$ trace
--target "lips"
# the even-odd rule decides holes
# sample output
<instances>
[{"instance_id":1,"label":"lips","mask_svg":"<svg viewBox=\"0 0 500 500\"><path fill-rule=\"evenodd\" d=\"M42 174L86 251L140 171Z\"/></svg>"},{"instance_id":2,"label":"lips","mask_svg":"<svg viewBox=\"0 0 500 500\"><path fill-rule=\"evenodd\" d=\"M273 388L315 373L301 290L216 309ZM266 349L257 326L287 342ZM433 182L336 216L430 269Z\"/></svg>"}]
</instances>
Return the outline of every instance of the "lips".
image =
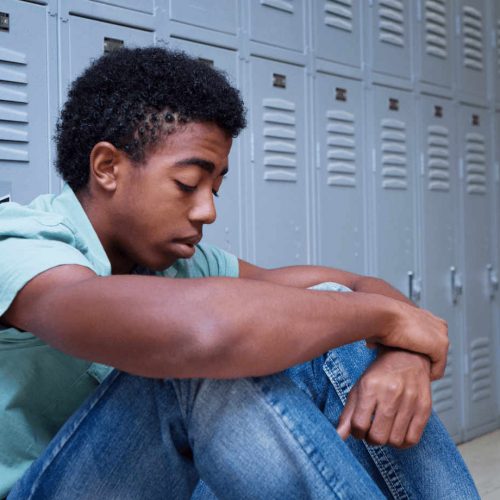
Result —
<instances>
[{"instance_id":1,"label":"lips","mask_svg":"<svg viewBox=\"0 0 500 500\"><path fill-rule=\"evenodd\" d=\"M189 237L175 239L174 242L179 243L185 244L193 246L199 243L202 237L202 235L201 234L197 234Z\"/></svg>"}]
</instances>

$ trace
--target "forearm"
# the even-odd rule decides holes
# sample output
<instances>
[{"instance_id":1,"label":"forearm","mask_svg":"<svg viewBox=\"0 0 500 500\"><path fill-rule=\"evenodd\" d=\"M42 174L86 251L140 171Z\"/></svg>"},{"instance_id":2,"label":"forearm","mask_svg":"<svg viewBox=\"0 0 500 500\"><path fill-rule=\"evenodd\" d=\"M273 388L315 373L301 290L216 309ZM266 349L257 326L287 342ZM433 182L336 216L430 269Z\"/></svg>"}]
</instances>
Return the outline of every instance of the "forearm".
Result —
<instances>
[{"instance_id":1,"label":"forearm","mask_svg":"<svg viewBox=\"0 0 500 500\"><path fill-rule=\"evenodd\" d=\"M216 278L192 280L171 280L159 278L132 276L114 276L89 280L56 292L38 303L39 312L33 311L34 317L45 318L27 326L30 330L65 352L83 358L104 363L139 375L157 377L203 377L224 378L265 375L313 358L335 347L377 334L391 319L393 301L364 293L350 294L317 292L251 280ZM51 314L42 314L50 309Z\"/></svg>"}]
</instances>

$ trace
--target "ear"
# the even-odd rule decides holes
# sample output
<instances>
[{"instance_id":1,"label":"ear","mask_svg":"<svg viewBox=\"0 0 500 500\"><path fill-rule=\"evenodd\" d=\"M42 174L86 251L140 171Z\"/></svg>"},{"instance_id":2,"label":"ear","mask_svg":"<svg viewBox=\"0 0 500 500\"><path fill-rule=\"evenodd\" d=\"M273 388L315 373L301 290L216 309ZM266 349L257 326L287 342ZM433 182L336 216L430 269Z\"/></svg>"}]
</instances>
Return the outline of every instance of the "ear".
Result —
<instances>
[{"instance_id":1,"label":"ear","mask_svg":"<svg viewBox=\"0 0 500 500\"><path fill-rule=\"evenodd\" d=\"M124 155L112 144L108 142L102 141L94 145L90 155L90 172L91 180L101 188L107 191L116 191L117 183L120 172L120 165L124 159Z\"/></svg>"}]
</instances>

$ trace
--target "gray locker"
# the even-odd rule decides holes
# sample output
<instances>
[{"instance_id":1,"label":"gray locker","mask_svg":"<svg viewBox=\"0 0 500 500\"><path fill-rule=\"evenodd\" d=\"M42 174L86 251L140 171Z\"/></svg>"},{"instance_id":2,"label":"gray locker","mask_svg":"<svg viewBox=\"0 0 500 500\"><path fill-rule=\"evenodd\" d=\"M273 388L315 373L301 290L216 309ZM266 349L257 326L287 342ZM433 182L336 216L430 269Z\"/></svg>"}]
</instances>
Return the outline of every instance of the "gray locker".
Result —
<instances>
[{"instance_id":1,"label":"gray locker","mask_svg":"<svg viewBox=\"0 0 500 500\"><path fill-rule=\"evenodd\" d=\"M413 296L414 292L409 288L417 285L417 276L415 272L415 216L414 205L415 201L414 158L415 137L414 102L410 93L388 88L375 87L372 96L372 116L371 125L374 136L374 157L376 168L374 192L375 210L374 231L376 250L376 274L388 281L406 295Z\"/></svg>"},{"instance_id":2,"label":"gray locker","mask_svg":"<svg viewBox=\"0 0 500 500\"><path fill-rule=\"evenodd\" d=\"M317 0L313 2L314 16L313 34L314 38L314 52L316 56L355 67L361 67L361 30L362 26L361 9L361 2L352 2L352 0Z\"/></svg>"},{"instance_id":3,"label":"gray locker","mask_svg":"<svg viewBox=\"0 0 500 500\"><path fill-rule=\"evenodd\" d=\"M465 265L464 288L467 353L466 362L466 417L467 437L471 437L495 422L496 405L493 327L492 323L493 291L489 267L492 263L490 244L491 223L490 202L492 181L490 168L491 162L491 141L487 110L466 106L461 106L459 120L461 131L460 143L462 162L462 180L464 249Z\"/></svg>"},{"instance_id":4,"label":"gray locker","mask_svg":"<svg viewBox=\"0 0 500 500\"><path fill-rule=\"evenodd\" d=\"M420 0L421 4L420 9L422 18L422 22L420 26L421 46L421 80L425 82L447 87L451 87L452 82L453 56L453 41L452 36L453 30L452 3L447 0Z\"/></svg>"},{"instance_id":5,"label":"gray locker","mask_svg":"<svg viewBox=\"0 0 500 500\"><path fill-rule=\"evenodd\" d=\"M492 28L494 33L494 38L495 42L494 47L492 53L492 71L494 86L493 93L493 97L497 103L500 103L500 2L493 2L493 24Z\"/></svg>"},{"instance_id":6,"label":"gray locker","mask_svg":"<svg viewBox=\"0 0 500 500\"><path fill-rule=\"evenodd\" d=\"M209 226L205 226L204 235L204 240L237 255L241 255L242 224L242 206L240 156L239 144L241 139L234 140L229 160L229 172L223 183L219 192L220 196L216 199L217 219L215 223ZM170 46L181 49L226 72L234 85L238 87L238 75L237 66L238 56L237 52L218 48L178 39L171 39Z\"/></svg>"},{"instance_id":7,"label":"gray locker","mask_svg":"<svg viewBox=\"0 0 500 500\"><path fill-rule=\"evenodd\" d=\"M459 0L458 4L459 12L460 43L459 62L459 89L464 92L484 96L486 95L486 25L486 3L482 0Z\"/></svg>"},{"instance_id":8,"label":"gray locker","mask_svg":"<svg viewBox=\"0 0 500 500\"><path fill-rule=\"evenodd\" d=\"M250 10L250 39L254 41L261 42L301 52L305 51L304 50L305 28L304 24L305 0L249 0Z\"/></svg>"},{"instance_id":9,"label":"gray locker","mask_svg":"<svg viewBox=\"0 0 500 500\"><path fill-rule=\"evenodd\" d=\"M206 28L231 34L237 34L238 18L238 0L216 0L215 2L208 0L169 0L169 15L172 20Z\"/></svg>"},{"instance_id":10,"label":"gray locker","mask_svg":"<svg viewBox=\"0 0 500 500\"><path fill-rule=\"evenodd\" d=\"M456 120L452 101L429 96L423 96L419 105L420 114L422 175L420 176L421 214L422 222L421 244L423 252L422 281L422 306L446 320L449 327L450 348L444 377L433 384L433 405L453 437L458 441L463 425L461 411L463 403L463 397L461 389L463 349L459 317L461 306L461 277L459 263L457 225L459 217L459 197L458 156L456 152L455 125Z\"/></svg>"},{"instance_id":11,"label":"gray locker","mask_svg":"<svg viewBox=\"0 0 500 500\"><path fill-rule=\"evenodd\" d=\"M318 166L317 177L318 235L319 263L360 273L366 272L365 263L364 184L363 135L362 131L364 102L361 82L318 73L315 82L315 130Z\"/></svg>"},{"instance_id":12,"label":"gray locker","mask_svg":"<svg viewBox=\"0 0 500 500\"><path fill-rule=\"evenodd\" d=\"M304 81L304 68L254 57L250 61L251 75L251 95L252 161L253 165L252 178L253 197L254 251L256 264L272 267L285 265L302 264L308 262L307 239L308 234L307 221L307 164L305 154L306 128L306 119Z\"/></svg>"},{"instance_id":13,"label":"gray locker","mask_svg":"<svg viewBox=\"0 0 500 500\"><path fill-rule=\"evenodd\" d=\"M141 1L133 0L92 0L93 2L115 6L125 8L131 10L142 12L149 14L154 14L155 4L155 0L139 0Z\"/></svg>"},{"instance_id":14,"label":"gray locker","mask_svg":"<svg viewBox=\"0 0 500 500\"><path fill-rule=\"evenodd\" d=\"M49 142L50 132L47 127L49 120L47 21L47 7L13 0L3 0L0 6L0 104L0 172L3 189L0 193L0 197L11 196L13 201L26 203L39 194L49 190ZM31 32L27 37L26 26L30 26Z\"/></svg>"},{"instance_id":15,"label":"gray locker","mask_svg":"<svg viewBox=\"0 0 500 500\"><path fill-rule=\"evenodd\" d=\"M139 46L153 45L155 40L155 34L151 32L119 25L89 19L70 15L69 24L70 70L70 74L63 75L63 82L76 78L88 65L91 60L97 58L105 52L125 45L130 47Z\"/></svg>"},{"instance_id":16,"label":"gray locker","mask_svg":"<svg viewBox=\"0 0 500 500\"><path fill-rule=\"evenodd\" d=\"M410 2L403 0L375 0L372 7L372 39L367 41L372 52L372 67L374 71L407 79L411 78L411 63L413 55L410 38Z\"/></svg>"}]
</instances>

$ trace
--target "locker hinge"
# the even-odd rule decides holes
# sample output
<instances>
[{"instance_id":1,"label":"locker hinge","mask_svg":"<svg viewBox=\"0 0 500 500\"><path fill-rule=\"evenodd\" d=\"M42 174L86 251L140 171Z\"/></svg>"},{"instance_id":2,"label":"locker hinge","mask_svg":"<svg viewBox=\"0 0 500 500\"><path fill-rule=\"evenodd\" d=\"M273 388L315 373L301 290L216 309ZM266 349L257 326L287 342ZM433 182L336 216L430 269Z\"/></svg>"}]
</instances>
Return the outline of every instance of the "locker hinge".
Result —
<instances>
[{"instance_id":1,"label":"locker hinge","mask_svg":"<svg viewBox=\"0 0 500 500\"><path fill-rule=\"evenodd\" d=\"M456 21L456 35L460 35L461 31L461 27L460 22L461 21L460 16L461 15L457 14L455 19Z\"/></svg>"},{"instance_id":2,"label":"locker hinge","mask_svg":"<svg viewBox=\"0 0 500 500\"><path fill-rule=\"evenodd\" d=\"M464 374L466 377L469 373L469 358L467 353L465 353L464 356Z\"/></svg>"},{"instance_id":3,"label":"locker hinge","mask_svg":"<svg viewBox=\"0 0 500 500\"><path fill-rule=\"evenodd\" d=\"M421 176L424 176L425 174L425 157L423 152L421 152L420 157L420 172Z\"/></svg>"},{"instance_id":4,"label":"locker hinge","mask_svg":"<svg viewBox=\"0 0 500 500\"><path fill-rule=\"evenodd\" d=\"M463 180L464 176L464 162L463 158L460 158L459 161L459 179Z\"/></svg>"},{"instance_id":5,"label":"locker hinge","mask_svg":"<svg viewBox=\"0 0 500 500\"><path fill-rule=\"evenodd\" d=\"M422 19L422 0L418 0L417 3L417 21L419 21L419 23Z\"/></svg>"},{"instance_id":6,"label":"locker hinge","mask_svg":"<svg viewBox=\"0 0 500 500\"><path fill-rule=\"evenodd\" d=\"M495 164L495 180L497 183L500 182L500 162L496 161Z\"/></svg>"},{"instance_id":7,"label":"locker hinge","mask_svg":"<svg viewBox=\"0 0 500 500\"><path fill-rule=\"evenodd\" d=\"M490 31L491 37L491 47L494 48L496 47L496 34L495 29L491 29L491 33Z\"/></svg>"},{"instance_id":8,"label":"locker hinge","mask_svg":"<svg viewBox=\"0 0 500 500\"><path fill-rule=\"evenodd\" d=\"M319 169L321 168L321 164L320 149L320 145L318 140L316 143L316 168Z\"/></svg>"},{"instance_id":9,"label":"locker hinge","mask_svg":"<svg viewBox=\"0 0 500 500\"><path fill-rule=\"evenodd\" d=\"M374 148L372 148L372 172L376 172L376 149Z\"/></svg>"}]
</instances>

